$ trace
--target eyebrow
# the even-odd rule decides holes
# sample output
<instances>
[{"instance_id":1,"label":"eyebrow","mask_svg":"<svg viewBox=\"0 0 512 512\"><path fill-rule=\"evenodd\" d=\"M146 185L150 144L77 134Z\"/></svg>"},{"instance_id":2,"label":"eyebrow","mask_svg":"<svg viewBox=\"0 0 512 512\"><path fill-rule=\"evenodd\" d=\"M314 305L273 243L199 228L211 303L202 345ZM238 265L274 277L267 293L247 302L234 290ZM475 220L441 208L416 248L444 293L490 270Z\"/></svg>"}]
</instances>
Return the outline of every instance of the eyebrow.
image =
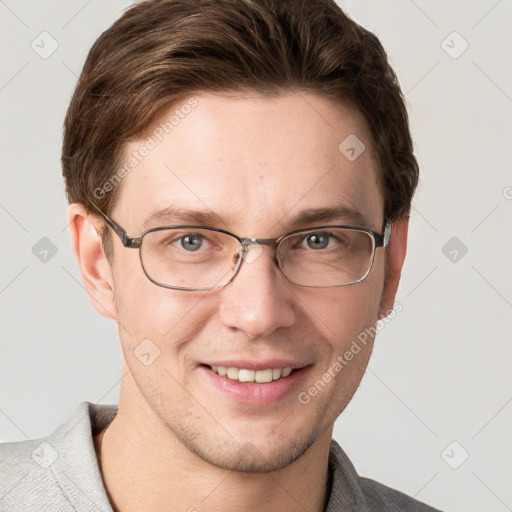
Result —
<instances>
[{"instance_id":1,"label":"eyebrow","mask_svg":"<svg viewBox=\"0 0 512 512\"><path fill-rule=\"evenodd\" d=\"M339 206L304 210L292 218L291 225L298 225L327 222L338 220L351 224L355 224L355 227L365 227L369 225L369 222L365 215L357 210L347 206Z\"/></svg>"},{"instance_id":2,"label":"eyebrow","mask_svg":"<svg viewBox=\"0 0 512 512\"><path fill-rule=\"evenodd\" d=\"M151 212L145 219L143 223L143 229L147 229L151 225L158 222L161 223L188 223L200 225L211 226L220 224L224 224L223 219L217 214L210 210L197 210L187 209L175 206L169 206L169 207Z\"/></svg>"},{"instance_id":3,"label":"eyebrow","mask_svg":"<svg viewBox=\"0 0 512 512\"><path fill-rule=\"evenodd\" d=\"M218 214L210 210L196 210L183 208L175 206L171 206L158 210L156 210L148 214L143 223L143 230L157 223L160 225L168 225L186 223L211 227L222 225L226 226L226 221ZM369 222L365 215L357 210L347 206L340 205L335 207L313 208L303 210L286 222L281 222L281 224L289 225L291 230L308 224L329 222L334 221L340 221L356 227L367 227Z\"/></svg>"}]
</instances>

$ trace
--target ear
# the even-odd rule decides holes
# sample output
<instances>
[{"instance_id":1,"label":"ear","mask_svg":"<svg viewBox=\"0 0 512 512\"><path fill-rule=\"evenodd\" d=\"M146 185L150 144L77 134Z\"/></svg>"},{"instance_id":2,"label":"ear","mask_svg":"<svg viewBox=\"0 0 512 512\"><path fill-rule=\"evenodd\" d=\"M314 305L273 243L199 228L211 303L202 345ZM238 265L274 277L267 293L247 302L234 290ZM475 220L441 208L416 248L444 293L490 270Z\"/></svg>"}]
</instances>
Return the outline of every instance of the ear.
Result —
<instances>
[{"instance_id":1,"label":"ear","mask_svg":"<svg viewBox=\"0 0 512 512\"><path fill-rule=\"evenodd\" d=\"M404 262L407 246L407 237L409 221L409 216L405 216L393 223L390 241L387 247L387 260L385 281L380 305L379 318L383 318L390 314L393 308L396 294L400 279L402 267Z\"/></svg>"},{"instance_id":2,"label":"ear","mask_svg":"<svg viewBox=\"0 0 512 512\"><path fill-rule=\"evenodd\" d=\"M98 216L92 214L81 204L75 203L70 205L68 212L68 220L71 234L72 248L78 263L86 290L93 306L99 314L108 318L115 319L114 289L111 268L103 249L100 235L101 223Z\"/></svg>"}]
</instances>

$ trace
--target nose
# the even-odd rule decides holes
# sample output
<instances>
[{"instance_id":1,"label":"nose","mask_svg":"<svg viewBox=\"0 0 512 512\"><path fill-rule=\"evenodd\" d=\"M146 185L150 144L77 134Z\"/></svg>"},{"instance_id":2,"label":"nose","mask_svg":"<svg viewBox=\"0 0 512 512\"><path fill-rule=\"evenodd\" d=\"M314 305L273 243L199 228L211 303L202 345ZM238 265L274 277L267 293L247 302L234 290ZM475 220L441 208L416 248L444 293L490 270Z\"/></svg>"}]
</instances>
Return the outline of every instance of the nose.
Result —
<instances>
[{"instance_id":1,"label":"nose","mask_svg":"<svg viewBox=\"0 0 512 512\"><path fill-rule=\"evenodd\" d=\"M295 296L291 288L295 286L287 280L273 260L271 247L251 246L247 247L240 269L234 279L220 291L220 317L223 324L228 328L241 331L250 338L262 338L270 336L275 330L284 327L290 327L296 321L296 314L293 301Z\"/></svg>"}]
</instances>

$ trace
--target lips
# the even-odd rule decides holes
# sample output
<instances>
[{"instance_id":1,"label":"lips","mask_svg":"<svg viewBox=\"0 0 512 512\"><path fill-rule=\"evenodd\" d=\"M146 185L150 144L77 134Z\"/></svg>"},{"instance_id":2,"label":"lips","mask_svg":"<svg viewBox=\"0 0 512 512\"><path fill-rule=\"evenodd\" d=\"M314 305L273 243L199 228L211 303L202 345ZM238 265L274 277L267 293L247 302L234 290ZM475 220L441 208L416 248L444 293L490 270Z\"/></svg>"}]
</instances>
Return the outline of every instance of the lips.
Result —
<instances>
[{"instance_id":1,"label":"lips","mask_svg":"<svg viewBox=\"0 0 512 512\"><path fill-rule=\"evenodd\" d=\"M248 361L219 361L209 364L200 364L198 368L200 374L210 389L216 390L215 392L226 398L232 403L244 404L259 407L266 407L276 403L292 394L296 393L302 388L313 366L295 361L294 360L269 360L260 362Z\"/></svg>"}]
</instances>

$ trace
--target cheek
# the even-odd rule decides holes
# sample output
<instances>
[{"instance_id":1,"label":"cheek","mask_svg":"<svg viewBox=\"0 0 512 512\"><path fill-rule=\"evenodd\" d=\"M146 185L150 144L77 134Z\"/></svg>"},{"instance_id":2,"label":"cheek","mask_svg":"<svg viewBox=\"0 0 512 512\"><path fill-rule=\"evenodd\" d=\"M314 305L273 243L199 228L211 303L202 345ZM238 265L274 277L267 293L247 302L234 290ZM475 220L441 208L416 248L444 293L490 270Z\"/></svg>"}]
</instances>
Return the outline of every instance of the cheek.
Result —
<instances>
[{"instance_id":1,"label":"cheek","mask_svg":"<svg viewBox=\"0 0 512 512\"><path fill-rule=\"evenodd\" d=\"M316 409L322 411L322 421L329 423L334 421L350 401L360 383L366 369L373 348L373 331L378 315L382 285L380 280L366 278L363 282L346 287L325 290L323 294L318 293L315 300L311 300L309 318L314 321L323 339L321 354L317 368L299 396L299 403L306 404L310 402L317 404Z\"/></svg>"},{"instance_id":2,"label":"cheek","mask_svg":"<svg viewBox=\"0 0 512 512\"><path fill-rule=\"evenodd\" d=\"M310 317L329 344L334 352L341 353L356 339L359 334L375 324L378 318L379 308L382 291L382 278L376 279L369 275L364 281L350 286L323 290L316 293L316 297L310 297L309 304L311 312Z\"/></svg>"},{"instance_id":3,"label":"cheek","mask_svg":"<svg viewBox=\"0 0 512 512\"><path fill-rule=\"evenodd\" d=\"M113 273L115 288L115 300L116 314L124 351L132 350L145 339L149 339L157 345L161 350L172 351L178 350L181 345L198 334L204 327L211 315L211 311L206 311L209 302L204 294L167 289L156 285L149 280L144 273L138 257L123 261L119 261L119 265L114 266Z\"/></svg>"}]
</instances>

